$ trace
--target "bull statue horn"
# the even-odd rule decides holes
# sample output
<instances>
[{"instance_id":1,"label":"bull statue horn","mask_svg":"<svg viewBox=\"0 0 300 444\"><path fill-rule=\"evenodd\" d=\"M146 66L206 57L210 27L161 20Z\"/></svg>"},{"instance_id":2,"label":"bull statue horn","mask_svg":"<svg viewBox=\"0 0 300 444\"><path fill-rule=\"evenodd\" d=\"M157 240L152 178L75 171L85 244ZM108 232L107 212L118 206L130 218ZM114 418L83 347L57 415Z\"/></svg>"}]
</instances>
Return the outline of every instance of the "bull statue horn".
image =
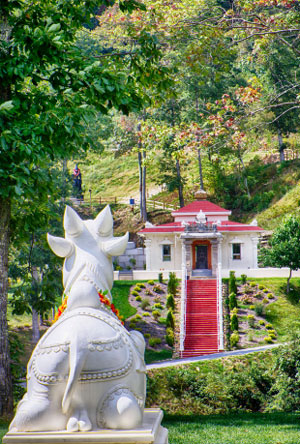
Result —
<instances>
[{"instance_id":1,"label":"bull statue horn","mask_svg":"<svg viewBox=\"0 0 300 444\"><path fill-rule=\"evenodd\" d=\"M68 240L64 238L58 237L53 236L48 233L47 234L47 240L50 247L54 253L56 255L63 258L68 257L73 253L74 247L73 243Z\"/></svg>"},{"instance_id":2,"label":"bull statue horn","mask_svg":"<svg viewBox=\"0 0 300 444\"><path fill-rule=\"evenodd\" d=\"M80 235L83 230L83 223L81 219L77 213L69 206L66 206L64 217L64 228L67 234L72 236L76 236Z\"/></svg>"},{"instance_id":3,"label":"bull statue horn","mask_svg":"<svg viewBox=\"0 0 300 444\"><path fill-rule=\"evenodd\" d=\"M111 212L109 205L107 205L98 215L94 221L94 225L96 229L96 231L100 236L104 237L112 235L113 224L113 220Z\"/></svg>"},{"instance_id":4,"label":"bull statue horn","mask_svg":"<svg viewBox=\"0 0 300 444\"><path fill-rule=\"evenodd\" d=\"M128 242L129 237L129 233L127 232L124 236L111 239L102 243L102 247L106 254L110 255L111 256L118 256L122 254L123 254L126 249Z\"/></svg>"}]
</instances>

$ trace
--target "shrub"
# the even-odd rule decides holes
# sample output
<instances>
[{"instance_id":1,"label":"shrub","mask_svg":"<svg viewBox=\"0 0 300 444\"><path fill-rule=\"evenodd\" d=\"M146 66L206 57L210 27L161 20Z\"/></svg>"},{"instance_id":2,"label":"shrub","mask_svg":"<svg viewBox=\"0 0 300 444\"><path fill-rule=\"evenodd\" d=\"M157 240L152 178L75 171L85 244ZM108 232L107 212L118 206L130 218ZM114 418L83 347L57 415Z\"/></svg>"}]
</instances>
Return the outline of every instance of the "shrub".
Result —
<instances>
[{"instance_id":1,"label":"shrub","mask_svg":"<svg viewBox=\"0 0 300 444\"><path fill-rule=\"evenodd\" d=\"M142 316L138 314L137 313L133 319L133 321L137 321L142 319Z\"/></svg>"},{"instance_id":2,"label":"shrub","mask_svg":"<svg viewBox=\"0 0 300 444\"><path fill-rule=\"evenodd\" d=\"M253 304L255 301L254 297L250 295L243 295L240 300L241 300L241 302L245 304L249 304L253 305Z\"/></svg>"},{"instance_id":3,"label":"shrub","mask_svg":"<svg viewBox=\"0 0 300 444\"><path fill-rule=\"evenodd\" d=\"M140 292L141 291L141 287L138 285L136 285L133 290L137 292Z\"/></svg>"},{"instance_id":4,"label":"shrub","mask_svg":"<svg viewBox=\"0 0 300 444\"><path fill-rule=\"evenodd\" d=\"M276 340L277 337L276 334L272 333L269 332L269 336L272 340Z\"/></svg>"},{"instance_id":5,"label":"shrub","mask_svg":"<svg viewBox=\"0 0 300 444\"><path fill-rule=\"evenodd\" d=\"M259 325L265 325L265 321L263 320L259 320Z\"/></svg>"},{"instance_id":6,"label":"shrub","mask_svg":"<svg viewBox=\"0 0 300 444\"><path fill-rule=\"evenodd\" d=\"M146 299L143 299L140 305L141 308L144 309L150 305L149 299L145 298Z\"/></svg>"},{"instance_id":7,"label":"shrub","mask_svg":"<svg viewBox=\"0 0 300 444\"><path fill-rule=\"evenodd\" d=\"M238 309L236 306L231 312L232 315L235 314L237 315L238 313Z\"/></svg>"},{"instance_id":8,"label":"shrub","mask_svg":"<svg viewBox=\"0 0 300 444\"><path fill-rule=\"evenodd\" d=\"M134 290L130 293L134 296L139 296L139 293L135 290Z\"/></svg>"},{"instance_id":9,"label":"shrub","mask_svg":"<svg viewBox=\"0 0 300 444\"><path fill-rule=\"evenodd\" d=\"M150 313L146 312L144 312L143 315L143 317L149 317L150 315Z\"/></svg>"},{"instance_id":10,"label":"shrub","mask_svg":"<svg viewBox=\"0 0 300 444\"><path fill-rule=\"evenodd\" d=\"M267 325L265 326L267 330L273 330L273 328L272 324L268 323L269 324L265 324Z\"/></svg>"},{"instance_id":11,"label":"shrub","mask_svg":"<svg viewBox=\"0 0 300 444\"><path fill-rule=\"evenodd\" d=\"M162 287L158 284L157 284L153 286L153 291L159 294L163 293L163 291Z\"/></svg>"},{"instance_id":12,"label":"shrub","mask_svg":"<svg viewBox=\"0 0 300 444\"><path fill-rule=\"evenodd\" d=\"M148 339L149 338L151 337L150 333L144 333L144 338Z\"/></svg>"},{"instance_id":13,"label":"shrub","mask_svg":"<svg viewBox=\"0 0 300 444\"><path fill-rule=\"evenodd\" d=\"M145 284L144 283L140 283L136 285L139 286L141 288L146 288Z\"/></svg>"},{"instance_id":14,"label":"shrub","mask_svg":"<svg viewBox=\"0 0 300 444\"><path fill-rule=\"evenodd\" d=\"M239 335L237 331L234 331L230 336L230 341L231 347L233 347L237 346L237 345L239 341Z\"/></svg>"},{"instance_id":15,"label":"shrub","mask_svg":"<svg viewBox=\"0 0 300 444\"><path fill-rule=\"evenodd\" d=\"M264 288L263 291L263 293L268 293L270 291L266 288Z\"/></svg>"},{"instance_id":16,"label":"shrub","mask_svg":"<svg viewBox=\"0 0 300 444\"><path fill-rule=\"evenodd\" d=\"M158 319L161 315L161 312L158 310L153 310L152 313L153 316L157 321Z\"/></svg>"},{"instance_id":17,"label":"shrub","mask_svg":"<svg viewBox=\"0 0 300 444\"><path fill-rule=\"evenodd\" d=\"M149 341L149 346L153 347L157 347L155 346L161 344L162 340L161 342L161 338L155 337L150 337L148 343Z\"/></svg>"},{"instance_id":18,"label":"shrub","mask_svg":"<svg viewBox=\"0 0 300 444\"><path fill-rule=\"evenodd\" d=\"M165 325L166 325L166 318L162 317L161 316L158 320L159 323Z\"/></svg>"},{"instance_id":19,"label":"shrub","mask_svg":"<svg viewBox=\"0 0 300 444\"><path fill-rule=\"evenodd\" d=\"M136 259L134 258L130 258L129 261L133 267L134 266L136 265Z\"/></svg>"},{"instance_id":20,"label":"shrub","mask_svg":"<svg viewBox=\"0 0 300 444\"><path fill-rule=\"evenodd\" d=\"M265 286L261 284L258 286L259 290L264 290L265 288Z\"/></svg>"},{"instance_id":21,"label":"shrub","mask_svg":"<svg viewBox=\"0 0 300 444\"><path fill-rule=\"evenodd\" d=\"M166 331L166 341L167 343L171 348L174 344L174 333L172 329L170 328L169 327Z\"/></svg>"},{"instance_id":22,"label":"shrub","mask_svg":"<svg viewBox=\"0 0 300 444\"><path fill-rule=\"evenodd\" d=\"M242 293L243 293L247 295L247 294L251 294L253 290L252 289L250 286L251 285L245 284L241 289Z\"/></svg>"},{"instance_id":23,"label":"shrub","mask_svg":"<svg viewBox=\"0 0 300 444\"><path fill-rule=\"evenodd\" d=\"M233 331L237 331L238 329L238 318L236 314L233 314L231 318L231 330Z\"/></svg>"},{"instance_id":24,"label":"shrub","mask_svg":"<svg viewBox=\"0 0 300 444\"><path fill-rule=\"evenodd\" d=\"M155 303L153 306L154 308L162 310L163 309L163 305L160 303Z\"/></svg>"},{"instance_id":25,"label":"shrub","mask_svg":"<svg viewBox=\"0 0 300 444\"><path fill-rule=\"evenodd\" d=\"M230 310L233 310L236 306L237 308L237 302L236 293L232 293L234 292L230 293L229 298L229 306Z\"/></svg>"},{"instance_id":26,"label":"shrub","mask_svg":"<svg viewBox=\"0 0 300 444\"><path fill-rule=\"evenodd\" d=\"M129 328L134 329L136 328L136 323L133 321L131 321L129 325Z\"/></svg>"},{"instance_id":27,"label":"shrub","mask_svg":"<svg viewBox=\"0 0 300 444\"><path fill-rule=\"evenodd\" d=\"M158 279L159 283L163 283L163 273L159 273L158 275Z\"/></svg>"},{"instance_id":28,"label":"shrub","mask_svg":"<svg viewBox=\"0 0 300 444\"><path fill-rule=\"evenodd\" d=\"M167 297L167 299L166 304L167 308L174 310L175 306L175 300L173 295L171 294L170 293Z\"/></svg>"},{"instance_id":29,"label":"shrub","mask_svg":"<svg viewBox=\"0 0 300 444\"><path fill-rule=\"evenodd\" d=\"M274 295L272 293L268 293L267 296L268 299L274 299Z\"/></svg>"},{"instance_id":30,"label":"shrub","mask_svg":"<svg viewBox=\"0 0 300 444\"><path fill-rule=\"evenodd\" d=\"M168 289L168 293L172 294L175 296L177 292L177 289L179 285L179 280L174 272L170 272L169 277L167 288Z\"/></svg>"},{"instance_id":31,"label":"shrub","mask_svg":"<svg viewBox=\"0 0 300 444\"><path fill-rule=\"evenodd\" d=\"M175 318L173 313L172 310L169 310L167 314L166 321L166 326L171 328L174 329L175 325Z\"/></svg>"},{"instance_id":32,"label":"shrub","mask_svg":"<svg viewBox=\"0 0 300 444\"><path fill-rule=\"evenodd\" d=\"M250 282L250 286L253 288L257 286L258 285L254 282Z\"/></svg>"},{"instance_id":33,"label":"shrub","mask_svg":"<svg viewBox=\"0 0 300 444\"><path fill-rule=\"evenodd\" d=\"M255 306L255 311L258 316L260 316L264 315L265 311L265 306L261 303L256 303Z\"/></svg>"},{"instance_id":34,"label":"shrub","mask_svg":"<svg viewBox=\"0 0 300 444\"><path fill-rule=\"evenodd\" d=\"M247 275L243 274L241 274L241 280L242 284L246 284L247 280Z\"/></svg>"},{"instance_id":35,"label":"shrub","mask_svg":"<svg viewBox=\"0 0 300 444\"><path fill-rule=\"evenodd\" d=\"M136 301L142 301L142 297L139 295L137 296L136 297Z\"/></svg>"},{"instance_id":36,"label":"shrub","mask_svg":"<svg viewBox=\"0 0 300 444\"><path fill-rule=\"evenodd\" d=\"M229 284L229 293L233 293L236 294L237 292L237 287L235 273L234 271L230 271Z\"/></svg>"},{"instance_id":37,"label":"shrub","mask_svg":"<svg viewBox=\"0 0 300 444\"><path fill-rule=\"evenodd\" d=\"M153 296L153 294L151 290L147 288L145 291L145 294L148 295Z\"/></svg>"},{"instance_id":38,"label":"shrub","mask_svg":"<svg viewBox=\"0 0 300 444\"><path fill-rule=\"evenodd\" d=\"M249 314L247 317L247 320L250 327L254 327L255 322L255 318L254 315Z\"/></svg>"},{"instance_id":39,"label":"shrub","mask_svg":"<svg viewBox=\"0 0 300 444\"><path fill-rule=\"evenodd\" d=\"M264 341L267 343L273 343L273 339L269 336L265 336L267 337L264 337Z\"/></svg>"},{"instance_id":40,"label":"shrub","mask_svg":"<svg viewBox=\"0 0 300 444\"><path fill-rule=\"evenodd\" d=\"M255 305L250 305L249 308L251 310L255 310Z\"/></svg>"},{"instance_id":41,"label":"shrub","mask_svg":"<svg viewBox=\"0 0 300 444\"><path fill-rule=\"evenodd\" d=\"M149 280L148 283L150 285L154 285L154 281L153 280Z\"/></svg>"},{"instance_id":42,"label":"shrub","mask_svg":"<svg viewBox=\"0 0 300 444\"><path fill-rule=\"evenodd\" d=\"M268 304L269 303L269 299L268 298L264 298L262 302L265 304Z\"/></svg>"},{"instance_id":43,"label":"shrub","mask_svg":"<svg viewBox=\"0 0 300 444\"><path fill-rule=\"evenodd\" d=\"M160 303L161 301L161 300L160 296L156 296L154 299L155 304L156 303Z\"/></svg>"}]
</instances>

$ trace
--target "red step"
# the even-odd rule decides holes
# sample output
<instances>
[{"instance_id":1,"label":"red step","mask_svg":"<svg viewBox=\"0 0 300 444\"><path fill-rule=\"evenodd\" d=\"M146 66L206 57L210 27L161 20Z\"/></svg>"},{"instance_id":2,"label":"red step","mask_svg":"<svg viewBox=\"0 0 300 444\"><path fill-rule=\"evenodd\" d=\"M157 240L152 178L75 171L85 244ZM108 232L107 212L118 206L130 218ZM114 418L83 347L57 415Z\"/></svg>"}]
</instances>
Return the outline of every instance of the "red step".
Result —
<instances>
[{"instance_id":1,"label":"red step","mask_svg":"<svg viewBox=\"0 0 300 444\"><path fill-rule=\"evenodd\" d=\"M218 352L218 330L217 307L217 281L212 279L196 280L188 280L186 284L187 291L186 308L186 335L184 343L184 350L181 357L197 356L214 353Z\"/></svg>"}]
</instances>

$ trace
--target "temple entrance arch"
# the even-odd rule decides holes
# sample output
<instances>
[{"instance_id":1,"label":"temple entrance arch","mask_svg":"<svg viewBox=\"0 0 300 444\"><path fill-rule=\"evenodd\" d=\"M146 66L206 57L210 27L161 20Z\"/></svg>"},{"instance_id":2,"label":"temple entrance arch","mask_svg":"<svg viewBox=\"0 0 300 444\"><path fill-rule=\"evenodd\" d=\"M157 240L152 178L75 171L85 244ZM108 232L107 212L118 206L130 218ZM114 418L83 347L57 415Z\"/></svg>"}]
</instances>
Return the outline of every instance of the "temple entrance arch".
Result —
<instances>
[{"instance_id":1,"label":"temple entrance arch","mask_svg":"<svg viewBox=\"0 0 300 444\"><path fill-rule=\"evenodd\" d=\"M193 269L196 270L212 269L211 258L211 243L207 240L197 240L192 243L193 259Z\"/></svg>"}]
</instances>

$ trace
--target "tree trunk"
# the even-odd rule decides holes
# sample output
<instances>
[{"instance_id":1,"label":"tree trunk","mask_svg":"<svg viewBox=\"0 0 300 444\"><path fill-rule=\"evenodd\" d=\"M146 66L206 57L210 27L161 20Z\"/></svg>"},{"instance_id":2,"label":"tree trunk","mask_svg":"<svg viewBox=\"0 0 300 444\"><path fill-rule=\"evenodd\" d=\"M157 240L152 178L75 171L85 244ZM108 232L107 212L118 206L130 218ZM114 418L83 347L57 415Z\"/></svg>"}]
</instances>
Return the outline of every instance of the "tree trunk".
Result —
<instances>
[{"instance_id":1,"label":"tree trunk","mask_svg":"<svg viewBox=\"0 0 300 444\"><path fill-rule=\"evenodd\" d=\"M39 324L39 316L38 312L34 309L32 309L32 343L35 344L37 343L40 337Z\"/></svg>"},{"instance_id":2,"label":"tree trunk","mask_svg":"<svg viewBox=\"0 0 300 444\"><path fill-rule=\"evenodd\" d=\"M278 128L278 138L279 150L280 158L280 162L284 162L285 160L284 149L285 151L285 144L283 142L282 134L280 130Z\"/></svg>"},{"instance_id":3,"label":"tree trunk","mask_svg":"<svg viewBox=\"0 0 300 444\"><path fill-rule=\"evenodd\" d=\"M201 154L199 147L197 150L198 156L198 162L199 172L200 188L202 190L204 190L203 177L202 167Z\"/></svg>"},{"instance_id":4,"label":"tree trunk","mask_svg":"<svg viewBox=\"0 0 300 444\"><path fill-rule=\"evenodd\" d=\"M11 414L13 410L12 386L10 366L9 343L8 336L7 313L8 274L8 252L10 228L11 206L10 199L6 198L6 199L0 197L0 416L6 416Z\"/></svg>"},{"instance_id":5,"label":"tree trunk","mask_svg":"<svg viewBox=\"0 0 300 444\"><path fill-rule=\"evenodd\" d=\"M178 189L179 203L181 208L185 206L184 201L183 193L182 180L181 176L179 160L177 158L176 161L176 167L178 183Z\"/></svg>"},{"instance_id":6,"label":"tree trunk","mask_svg":"<svg viewBox=\"0 0 300 444\"><path fill-rule=\"evenodd\" d=\"M292 276L292 269L290 269L289 278L288 276L287 283L287 294L289 294L290 288L290 280Z\"/></svg>"},{"instance_id":7,"label":"tree trunk","mask_svg":"<svg viewBox=\"0 0 300 444\"><path fill-rule=\"evenodd\" d=\"M143 187L143 178L142 159L142 155L140 151L138 151L138 158L139 176L139 186L140 204L140 216L142 220L143 208L143 191L142 193Z\"/></svg>"},{"instance_id":8,"label":"tree trunk","mask_svg":"<svg viewBox=\"0 0 300 444\"><path fill-rule=\"evenodd\" d=\"M146 195L146 162L145 164L146 157L146 153L144 149L143 153L143 157L142 176L142 214L141 212L142 221L145 222L147 221L147 211L146 204L147 200Z\"/></svg>"}]
</instances>

